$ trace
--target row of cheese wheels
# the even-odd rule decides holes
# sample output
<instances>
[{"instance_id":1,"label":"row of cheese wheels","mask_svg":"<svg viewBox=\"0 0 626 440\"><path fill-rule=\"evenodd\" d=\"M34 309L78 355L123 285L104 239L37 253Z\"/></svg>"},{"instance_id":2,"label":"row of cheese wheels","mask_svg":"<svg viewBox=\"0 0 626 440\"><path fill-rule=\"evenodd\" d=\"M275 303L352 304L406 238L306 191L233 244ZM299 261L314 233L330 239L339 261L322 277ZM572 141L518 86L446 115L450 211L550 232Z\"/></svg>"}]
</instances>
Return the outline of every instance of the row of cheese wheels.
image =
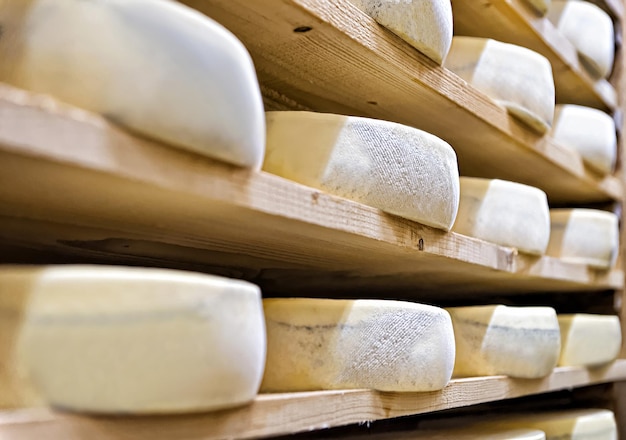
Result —
<instances>
[{"instance_id":1,"label":"row of cheese wheels","mask_svg":"<svg viewBox=\"0 0 626 440\"><path fill-rule=\"evenodd\" d=\"M232 34L209 18L176 2L165 0L86 2L79 0L4 0L0 13L0 80L35 92L51 94L60 100L103 115L126 128L169 144L242 166L259 168L264 160L265 126L262 99L253 64L245 48ZM542 56L525 48L486 39L452 36L450 0L426 0L382 3L368 0L355 0L377 19L401 35L417 32L425 41L445 33L445 66L541 132L547 131L553 123L555 112L555 91L550 63ZM612 117L598 110L572 105L558 107L552 135L566 147L578 150L590 166L600 173L609 174L614 166L616 153L615 128ZM567 10L582 7L598 8L585 2L567 1ZM575 36L587 35L577 28Z\"/></svg>"},{"instance_id":2,"label":"row of cheese wheels","mask_svg":"<svg viewBox=\"0 0 626 440\"><path fill-rule=\"evenodd\" d=\"M441 390L455 376L505 375L523 378L539 378L550 374L556 365L595 366L611 362L618 354L621 344L620 322L616 316L586 315L557 315L551 307L528 307L486 306L442 308L410 302L386 300L341 300L295 298L262 300L259 288L246 282L181 271L99 266L0 267L0 394L4 405L20 406L36 404L40 399L55 406L78 411L113 413L159 413L211 410L241 405L251 401L258 392L283 392L328 389L366 388L386 391L413 392Z\"/></svg>"}]
</instances>

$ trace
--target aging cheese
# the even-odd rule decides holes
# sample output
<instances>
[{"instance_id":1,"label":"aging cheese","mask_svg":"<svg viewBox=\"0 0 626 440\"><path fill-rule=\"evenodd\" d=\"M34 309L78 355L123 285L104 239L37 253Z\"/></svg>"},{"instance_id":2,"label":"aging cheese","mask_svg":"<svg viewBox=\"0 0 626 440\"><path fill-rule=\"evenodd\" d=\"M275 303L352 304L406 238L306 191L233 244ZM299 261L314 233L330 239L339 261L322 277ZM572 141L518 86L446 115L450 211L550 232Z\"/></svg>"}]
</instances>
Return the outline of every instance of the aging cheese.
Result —
<instances>
[{"instance_id":1,"label":"aging cheese","mask_svg":"<svg viewBox=\"0 0 626 440\"><path fill-rule=\"evenodd\" d=\"M622 339L620 322L617 316L583 314L558 315L561 333L562 345L559 361L560 366L597 366L613 361L619 354Z\"/></svg>"},{"instance_id":2,"label":"aging cheese","mask_svg":"<svg viewBox=\"0 0 626 440\"><path fill-rule=\"evenodd\" d=\"M449 314L444 310L436 307L400 301L370 300L342 300L292 298L288 299L264 299L264 305L268 342L267 363L261 391L278 392L332 389L366 388L387 391L430 391L442 389L450 379L454 363L454 337Z\"/></svg>"},{"instance_id":3,"label":"aging cheese","mask_svg":"<svg viewBox=\"0 0 626 440\"><path fill-rule=\"evenodd\" d=\"M255 398L263 373L266 344L260 290L252 284L213 276L167 270L96 266L61 266L31 269L28 282L24 287L32 296L22 332L21 348L31 379L43 397L54 406L96 413L170 413L221 409L245 404Z\"/></svg>"},{"instance_id":4,"label":"aging cheese","mask_svg":"<svg viewBox=\"0 0 626 440\"><path fill-rule=\"evenodd\" d=\"M555 89L550 62L540 54L525 48L489 39L457 36L453 38L450 51L444 63L445 67L451 70L466 81L503 106L513 115L540 133L544 133L548 131L552 123L555 105Z\"/></svg>"},{"instance_id":5,"label":"aging cheese","mask_svg":"<svg viewBox=\"0 0 626 440\"><path fill-rule=\"evenodd\" d=\"M453 375L461 377L470 376L504 375L520 378L539 378L549 375L557 363L560 347L559 325L555 311L549 307L509 307L501 305L487 306L455 307L447 309L452 319L456 344L456 362Z\"/></svg>"},{"instance_id":6,"label":"aging cheese","mask_svg":"<svg viewBox=\"0 0 626 440\"><path fill-rule=\"evenodd\" d=\"M619 229L617 216L611 212L589 209L551 209L550 213L551 223L551 236L546 254L570 262L584 264L599 268L607 269L615 265L619 247Z\"/></svg>"},{"instance_id":7,"label":"aging cheese","mask_svg":"<svg viewBox=\"0 0 626 440\"><path fill-rule=\"evenodd\" d=\"M246 167L260 168L263 159L265 131L262 98L251 58L242 44L227 30L209 18L176 2L167 0L119 0L97 1L71 0L4 0L0 15L3 32L0 42L0 79L22 88L52 95L63 101L103 115L112 121L141 134L181 148Z\"/></svg>"},{"instance_id":8,"label":"aging cheese","mask_svg":"<svg viewBox=\"0 0 626 440\"><path fill-rule=\"evenodd\" d=\"M354 4L379 23L393 32L440 65L447 54L453 37L453 24L452 9L450 0L350 0Z\"/></svg>"},{"instance_id":9,"label":"aging cheese","mask_svg":"<svg viewBox=\"0 0 626 440\"><path fill-rule=\"evenodd\" d=\"M517 427L527 429L537 429L544 432L547 440L617 440L617 429L614 416L611 411L602 409L587 409L583 410L573 410L554 412L518 415L514 417L507 417L504 421L498 422L497 426L512 428Z\"/></svg>"},{"instance_id":10,"label":"aging cheese","mask_svg":"<svg viewBox=\"0 0 626 440\"><path fill-rule=\"evenodd\" d=\"M617 150L616 128L613 118L600 110L576 105L556 105L555 119L551 135L555 141L580 153L584 161L596 171L604 175L611 173L615 165Z\"/></svg>"},{"instance_id":11,"label":"aging cheese","mask_svg":"<svg viewBox=\"0 0 626 440\"><path fill-rule=\"evenodd\" d=\"M307 112L267 112L267 152L263 168L264 170L315 188L343 197L434 227L449 230L456 216L459 196L459 184L458 169L455 152L447 143L429 133L399 124L373 119Z\"/></svg>"},{"instance_id":12,"label":"aging cheese","mask_svg":"<svg viewBox=\"0 0 626 440\"><path fill-rule=\"evenodd\" d=\"M607 77L611 72L614 59L615 37L613 24L609 15L597 6L586 1L570 0L553 0L547 17L572 44L595 73L601 77Z\"/></svg>"},{"instance_id":13,"label":"aging cheese","mask_svg":"<svg viewBox=\"0 0 626 440\"><path fill-rule=\"evenodd\" d=\"M453 231L501 245L516 247L521 251L533 254L543 254L546 250L550 236L550 216L546 193L536 188L521 184L507 181L477 178L461 177L460 181L461 195L457 218L453 227Z\"/></svg>"}]
</instances>

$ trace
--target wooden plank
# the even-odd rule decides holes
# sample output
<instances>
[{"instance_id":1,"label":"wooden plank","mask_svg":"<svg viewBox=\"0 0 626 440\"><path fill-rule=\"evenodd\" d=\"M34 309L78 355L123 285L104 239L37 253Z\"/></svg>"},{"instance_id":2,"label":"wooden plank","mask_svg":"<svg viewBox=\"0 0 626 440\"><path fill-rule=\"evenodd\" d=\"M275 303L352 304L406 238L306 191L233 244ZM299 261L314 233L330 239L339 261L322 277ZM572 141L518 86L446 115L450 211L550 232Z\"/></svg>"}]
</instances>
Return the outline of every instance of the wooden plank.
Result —
<instances>
[{"instance_id":1,"label":"wooden plank","mask_svg":"<svg viewBox=\"0 0 626 440\"><path fill-rule=\"evenodd\" d=\"M499 178L525 183L545 189L553 203L583 203L620 198L621 190L613 177L603 178L586 169L578 153L556 145L549 137L541 137L513 118L501 107L451 72L439 66L363 13L348 0L290 0L269 2L262 0L185 0L184 2L222 23L240 38L251 53L262 87L283 97L276 109L308 108L316 111L358 115L393 121L423 129L448 141L457 151L461 173L465 175ZM284 106L290 100L297 102L297 107ZM266 104L271 104L275 98L266 96Z\"/></svg>"},{"instance_id":2,"label":"wooden plank","mask_svg":"<svg viewBox=\"0 0 626 440\"><path fill-rule=\"evenodd\" d=\"M586 69L579 59L576 49L552 24L547 18L539 16L526 0L483 0L475 1L453 0L454 26L455 35L462 35L489 38L529 48L545 56L552 64L556 90L556 98L558 103L570 103L594 107L604 110L614 110L617 105L616 92L605 79L594 78Z\"/></svg>"},{"instance_id":3,"label":"wooden plank","mask_svg":"<svg viewBox=\"0 0 626 440\"><path fill-rule=\"evenodd\" d=\"M0 243L102 262L184 268L247 279L259 284L266 293L323 295L337 292L379 296L402 296L431 291L438 293L584 291L623 287L622 271L601 271L547 257L534 257L475 239L437 230L264 173L236 168L132 136L109 125L103 118L46 99L38 100L19 90L0 100ZM0 254L0 262L11 262L12 252Z\"/></svg>"},{"instance_id":4,"label":"wooden plank","mask_svg":"<svg viewBox=\"0 0 626 440\"><path fill-rule=\"evenodd\" d=\"M533 380L512 379L502 376L471 378L453 380L443 391L422 393L395 393L364 390L324 391L260 395L251 405L236 409L204 414L193 415L150 417L89 417L41 409L20 410L0 413L0 430L3 440L38 440L42 438L69 440L87 438L91 440L147 439L156 440L184 439L188 440L239 439L266 437L424 413L537 394L606 382L626 380L626 360L619 360L607 367L595 370L571 367L557 367L553 374L543 379Z\"/></svg>"}]
</instances>

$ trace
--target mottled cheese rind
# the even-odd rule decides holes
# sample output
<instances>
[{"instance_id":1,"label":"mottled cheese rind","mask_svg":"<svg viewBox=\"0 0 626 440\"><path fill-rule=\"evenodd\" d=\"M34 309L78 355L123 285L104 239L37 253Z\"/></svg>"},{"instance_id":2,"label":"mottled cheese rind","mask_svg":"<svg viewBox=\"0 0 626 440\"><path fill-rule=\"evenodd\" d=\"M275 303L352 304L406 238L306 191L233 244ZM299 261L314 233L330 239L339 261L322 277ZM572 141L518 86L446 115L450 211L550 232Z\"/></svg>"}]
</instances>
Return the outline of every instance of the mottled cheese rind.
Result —
<instances>
[{"instance_id":1,"label":"mottled cheese rind","mask_svg":"<svg viewBox=\"0 0 626 440\"><path fill-rule=\"evenodd\" d=\"M105 116L110 120L138 133L174 146L245 167L260 168L263 159L265 131L263 105L260 90L251 57L239 40L225 28L199 12L171 0L118 0L96 1L70 0L9 0L0 11L3 33L0 43L0 80L31 91L52 95L62 101Z\"/></svg>"},{"instance_id":2,"label":"mottled cheese rind","mask_svg":"<svg viewBox=\"0 0 626 440\"><path fill-rule=\"evenodd\" d=\"M549 375L557 364L560 348L560 337L558 321L554 309L547 307L509 307L501 305L485 306L455 307L447 309L452 319L456 343L456 362L453 376L462 377L473 376L504 375L520 378L539 378Z\"/></svg>"},{"instance_id":3,"label":"mottled cheese rind","mask_svg":"<svg viewBox=\"0 0 626 440\"><path fill-rule=\"evenodd\" d=\"M558 316L561 333L562 345L559 361L559 366L596 366L608 363L616 359L620 351L622 338L620 322L617 316L583 314L567 314Z\"/></svg>"},{"instance_id":4,"label":"mottled cheese rind","mask_svg":"<svg viewBox=\"0 0 626 440\"><path fill-rule=\"evenodd\" d=\"M451 48L445 61L444 66L504 107L514 116L538 132L545 133L549 130L552 123L555 105L555 86L550 62L543 56L531 50L518 46L482 38L454 36Z\"/></svg>"},{"instance_id":5,"label":"mottled cheese rind","mask_svg":"<svg viewBox=\"0 0 626 440\"><path fill-rule=\"evenodd\" d=\"M266 344L262 306L259 288L246 282L206 275L169 270L97 266L61 266L32 269L27 287L30 292L29 309L22 328L20 349L32 382L47 402L57 407L96 413L129 413L136 414L189 412L222 409L246 404L256 396L263 373Z\"/></svg>"},{"instance_id":6,"label":"mottled cheese rind","mask_svg":"<svg viewBox=\"0 0 626 440\"><path fill-rule=\"evenodd\" d=\"M617 139L615 123L612 117L600 110L576 105L556 105L555 118L551 134L554 140L561 145L568 147L580 153L585 163L598 172L604 175L611 173L615 165L617 153Z\"/></svg>"},{"instance_id":7,"label":"mottled cheese rind","mask_svg":"<svg viewBox=\"0 0 626 440\"><path fill-rule=\"evenodd\" d=\"M387 28L440 65L450 49L453 33L453 24L452 9L450 0L350 0L354 4L382 25Z\"/></svg>"},{"instance_id":8,"label":"mottled cheese rind","mask_svg":"<svg viewBox=\"0 0 626 440\"><path fill-rule=\"evenodd\" d=\"M617 216L613 213L599 210L577 208L573 209L550 209L551 229L550 239L546 254L572 263L583 264L602 269L608 269L615 265L619 248L619 222Z\"/></svg>"},{"instance_id":9,"label":"mottled cheese rind","mask_svg":"<svg viewBox=\"0 0 626 440\"><path fill-rule=\"evenodd\" d=\"M451 228L457 213L459 194L459 181L456 154L450 145L429 133L396 123L372 119L329 114L288 111L288 112L267 112L267 152L263 170L303 184L380 209L387 212L434 227L446 230Z\"/></svg>"},{"instance_id":10,"label":"mottled cheese rind","mask_svg":"<svg viewBox=\"0 0 626 440\"><path fill-rule=\"evenodd\" d=\"M436 307L400 301L370 300L342 300L290 298L286 299L264 299L264 305L268 342L267 364L261 390L271 392L305 391L310 390L363 388L400 392L431 391L442 389L450 379L454 363L454 337L450 317L446 311Z\"/></svg>"},{"instance_id":11,"label":"mottled cheese rind","mask_svg":"<svg viewBox=\"0 0 626 440\"><path fill-rule=\"evenodd\" d=\"M550 237L550 219L549 208L546 194L537 188L517 183L495 179L494 180L478 178L460 177L460 183L461 193L458 214L452 231L501 245L515 247L524 252L539 255L545 253Z\"/></svg>"},{"instance_id":12,"label":"mottled cheese rind","mask_svg":"<svg viewBox=\"0 0 626 440\"><path fill-rule=\"evenodd\" d=\"M559 31L572 43L591 71L600 77L607 77L613 68L615 45L615 30L610 16L599 7L586 1L570 0L553 0L547 16Z\"/></svg>"}]
</instances>

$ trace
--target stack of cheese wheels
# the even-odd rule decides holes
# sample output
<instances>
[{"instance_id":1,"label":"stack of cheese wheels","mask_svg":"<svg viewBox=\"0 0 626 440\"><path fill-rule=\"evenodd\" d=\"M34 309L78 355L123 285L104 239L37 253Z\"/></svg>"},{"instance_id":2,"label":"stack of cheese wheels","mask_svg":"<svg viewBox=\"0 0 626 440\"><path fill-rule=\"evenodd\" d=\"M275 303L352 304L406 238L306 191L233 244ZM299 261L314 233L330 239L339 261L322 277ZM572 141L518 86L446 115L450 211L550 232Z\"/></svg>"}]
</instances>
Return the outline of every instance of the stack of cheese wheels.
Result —
<instances>
[{"instance_id":1,"label":"stack of cheese wheels","mask_svg":"<svg viewBox=\"0 0 626 440\"><path fill-rule=\"evenodd\" d=\"M103 115L115 122L141 134L181 148L246 167L259 168L263 160L265 130L262 98L251 58L242 44L227 30L207 17L172 0L119 0L97 1L69 0L4 0L0 12L3 34L0 40L0 80L32 91L50 94L63 101Z\"/></svg>"},{"instance_id":2,"label":"stack of cheese wheels","mask_svg":"<svg viewBox=\"0 0 626 440\"><path fill-rule=\"evenodd\" d=\"M2 269L0 277L12 276L17 270L24 282L16 286L13 295L28 296L28 307L20 338L20 351L32 382L47 402L58 407L97 413L171 413L221 409L246 404L256 396L263 374L266 346L262 306L259 288L246 282L206 275L167 270L96 266L60 266L56 267Z\"/></svg>"},{"instance_id":3,"label":"stack of cheese wheels","mask_svg":"<svg viewBox=\"0 0 626 440\"><path fill-rule=\"evenodd\" d=\"M574 0L553 0L548 13L548 18L557 28L572 44L594 73L601 77L607 77L612 70L614 59L615 37L613 24L609 15L597 6L586 1Z\"/></svg>"},{"instance_id":4,"label":"stack of cheese wheels","mask_svg":"<svg viewBox=\"0 0 626 440\"><path fill-rule=\"evenodd\" d=\"M344 300L289 298L264 300L268 345L266 369L261 389L268 392L279 392L330 389L365 388L387 391L430 391L442 389L450 379L454 363L455 349L454 335L449 315L445 310L436 307L407 302L384 300Z\"/></svg>"},{"instance_id":5,"label":"stack of cheese wheels","mask_svg":"<svg viewBox=\"0 0 626 440\"><path fill-rule=\"evenodd\" d=\"M456 343L456 361L453 375L460 377L494 375L504 375L520 378L539 378L550 374L557 364L560 348L559 326L555 310L549 307L509 307L501 305L487 306L455 307L447 309L452 319Z\"/></svg>"},{"instance_id":6,"label":"stack of cheese wheels","mask_svg":"<svg viewBox=\"0 0 626 440\"><path fill-rule=\"evenodd\" d=\"M399 124L373 119L307 112L267 112L267 152L263 169L283 177L431 226L447 230L451 228L457 213L459 197L458 167L454 150L444 141L426 132Z\"/></svg>"},{"instance_id":7,"label":"stack of cheese wheels","mask_svg":"<svg viewBox=\"0 0 626 440\"><path fill-rule=\"evenodd\" d=\"M452 9L450 0L406 0L401 2L395 1L365 0L349 0L378 22L396 34L417 49L439 64L444 60L449 50L453 34L453 26Z\"/></svg>"},{"instance_id":8,"label":"stack of cheese wheels","mask_svg":"<svg viewBox=\"0 0 626 440\"><path fill-rule=\"evenodd\" d=\"M502 245L515 247L524 252L534 254L544 254L550 238L550 220L549 209L546 193L536 188L521 184L507 181L465 177L460 177L460 184L461 193L458 214L452 231Z\"/></svg>"},{"instance_id":9,"label":"stack of cheese wheels","mask_svg":"<svg viewBox=\"0 0 626 440\"><path fill-rule=\"evenodd\" d=\"M550 241L546 253L550 256L556 257L569 262L584 264L603 269L611 268L615 264L619 247L619 229L617 216L613 213L599 210L576 208L578 209L550 209L551 229Z\"/></svg>"},{"instance_id":10,"label":"stack of cheese wheels","mask_svg":"<svg viewBox=\"0 0 626 440\"><path fill-rule=\"evenodd\" d=\"M576 105L556 105L554 124L551 134L554 140L560 144L579 152L586 164L602 175L610 174L614 168L617 152L617 140L615 123L612 117L600 110Z\"/></svg>"},{"instance_id":11,"label":"stack of cheese wheels","mask_svg":"<svg viewBox=\"0 0 626 440\"><path fill-rule=\"evenodd\" d=\"M559 440L563 439L574 440L617 440L617 428L614 415L611 411L603 409L585 409L583 410L569 410L552 412L512 415L493 423L486 425L501 428L510 428L537 429L544 432L547 440Z\"/></svg>"},{"instance_id":12,"label":"stack of cheese wheels","mask_svg":"<svg viewBox=\"0 0 626 440\"><path fill-rule=\"evenodd\" d=\"M455 36L444 65L469 83L506 108L513 115L540 133L547 133L552 123L555 105L555 89L550 62L543 56L526 48L482 38Z\"/></svg>"},{"instance_id":13,"label":"stack of cheese wheels","mask_svg":"<svg viewBox=\"0 0 626 440\"><path fill-rule=\"evenodd\" d=\"M562 366L582 366L589 367L598 366L613 361L619 354L622 339L620 322L618 316L580 314L567 314L558 316L562 343L561 352L558 363Z\"/></svg>"}]
</instances>

